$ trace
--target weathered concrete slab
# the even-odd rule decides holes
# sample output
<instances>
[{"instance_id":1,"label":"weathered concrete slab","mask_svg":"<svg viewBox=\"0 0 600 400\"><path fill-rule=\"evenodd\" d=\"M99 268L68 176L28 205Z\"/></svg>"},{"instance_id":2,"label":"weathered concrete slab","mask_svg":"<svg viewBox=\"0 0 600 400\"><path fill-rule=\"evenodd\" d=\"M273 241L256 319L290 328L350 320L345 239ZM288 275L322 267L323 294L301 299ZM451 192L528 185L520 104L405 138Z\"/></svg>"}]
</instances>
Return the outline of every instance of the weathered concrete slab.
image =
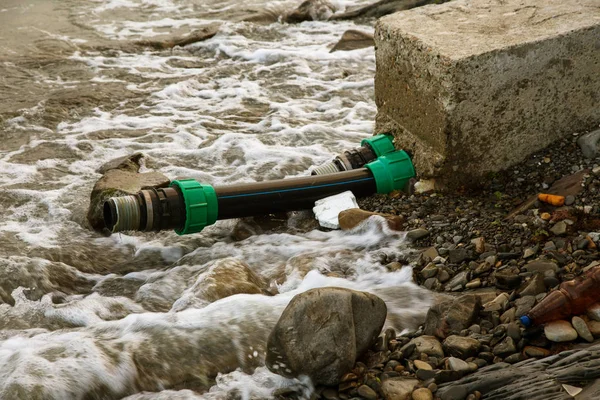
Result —
<instances>
[{"instance_id":1,"label":"weathered concrete slab","mask_svg":"<svg viewBox=\"0 0 600 400\"><path fill-rule=\"evenodd\" d=\"M442 5L433 5L401 12L384 17L377 22L375 35L377 68L375 83L378 111L375 131L392 131L398 145L413 152L418 173L422 176L441 176L449 184L467 184L489 172L506 168L564 135L597 127L600 122L600 0L456 0Z\"/></svg>"}]
</instances>

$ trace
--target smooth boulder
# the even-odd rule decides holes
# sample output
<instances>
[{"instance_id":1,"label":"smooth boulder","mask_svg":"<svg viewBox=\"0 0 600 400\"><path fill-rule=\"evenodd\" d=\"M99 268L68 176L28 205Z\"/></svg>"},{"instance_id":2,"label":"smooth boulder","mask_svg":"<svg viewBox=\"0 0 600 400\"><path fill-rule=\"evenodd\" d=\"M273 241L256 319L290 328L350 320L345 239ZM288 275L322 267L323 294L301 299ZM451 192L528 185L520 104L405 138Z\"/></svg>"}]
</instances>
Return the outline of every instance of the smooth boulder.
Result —
<instances>
[{"instance_id":1,"label":"smooth boulder","mask_svg":"<svg viewBox=\"0 0 600 400\"><path fill-rule=\"evenodd\" d=\"M309 376L314 384L337 385L343 375L351 370L357 358L361 356L377 338L386 319L387 309L385 302L373 294L341 288L329 287L309 290L294 297L287 306L270 335L267 344L266 366L273 372L286 377Z\"/></svg>"}]
</instances>

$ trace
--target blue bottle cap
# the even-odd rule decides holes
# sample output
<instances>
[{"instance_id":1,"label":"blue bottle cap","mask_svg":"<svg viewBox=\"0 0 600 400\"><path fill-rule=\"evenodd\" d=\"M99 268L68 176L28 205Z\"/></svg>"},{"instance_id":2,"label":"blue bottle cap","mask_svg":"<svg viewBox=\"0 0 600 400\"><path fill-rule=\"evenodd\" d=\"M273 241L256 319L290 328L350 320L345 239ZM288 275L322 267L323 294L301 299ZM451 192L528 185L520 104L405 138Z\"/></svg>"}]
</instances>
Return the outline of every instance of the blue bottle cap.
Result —
<instances>
[{"instance_id":1,"label":"blue bottle cap","mask_svg":"<svg viewBox=\"0 0 600 400\"><path fill-rule=\"evenodd\" d=\"M530 318L529 317L525 315L525 316L520 317L520 321L526 328L531 326L532 322Z\"/></svg>"}]
</instances>

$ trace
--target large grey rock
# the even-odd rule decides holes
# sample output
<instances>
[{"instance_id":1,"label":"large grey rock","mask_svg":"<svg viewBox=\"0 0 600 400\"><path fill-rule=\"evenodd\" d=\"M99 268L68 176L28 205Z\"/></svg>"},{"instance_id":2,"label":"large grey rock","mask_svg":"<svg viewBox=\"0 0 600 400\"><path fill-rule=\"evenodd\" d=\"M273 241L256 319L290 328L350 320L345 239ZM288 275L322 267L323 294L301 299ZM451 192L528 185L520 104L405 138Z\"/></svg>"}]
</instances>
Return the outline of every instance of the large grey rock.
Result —
<instances>
[{"instance_id":1,"label":"large grey rock","mask_svg":"<svg viewBox=\"0 0 600 400\"><path fill-rule=\"evenodd\" d=\"M306 0L299 5L294 11L283 17L283 21L289 23L299 23L304 21L321 20L326 20L333 15L336 9L334 5L327 0Z\"/></svg>"},{"instance_id":2,"label":"large grey rock","mask_svg":"<svg viewBox=\"0 0 600 400\"><path fill-rule=\"evenodd\" d=\"M416 168L422 177L437 176L448 184L472 184L489 172L507 168L565 135L595 128L600 122L597 94L600 90L600 54L597 45L600 34L600 11L595 0L575 0L567 2L560 0L456 0L440 5L430 5L386 16L377 21L375 33L377 71L375 79L375 96L378 109L375 132L393 132L400 148L411 150Z\"/></svg>"},{"instance_id":3,"label":"large grey rock","mask_svg":"<svg viewBox=\"0 0 600 400\"><path fill-rule=\"evenodd\" d=\"M457 298L442 301L432 306L429 310L427 314L424 326L424 333L428 335L434 335L443 339L453 333L458 333L472 324L479 311L481 304L480 297L475 295L464 295Z\"/></svg>"},{"instance_id":4,"label":"large grey rock","mask_svg":"<svg viewBox=\"0 0 600 400\"><path fill-rule=\"evenodd\" d=\"M455 335L450 335L443 343L443 347L445 354L463 359L471 357L476 356L479 350L481 343L477 339L470 337L466 337Z\"/></svg>"},{"instance_id":5,"label":"large grey rock","mask_svg":"<svg viewBox=\"0 0 600 400\"><path fill-rule=\"evenodd\" d=\"M478 391L483 394L482 398L492 400L567 400L573 398L561 388L564 383L580 386L592 383L600 378L600 345L596 344L587 348L570 350L548 357L537 360L533 359L524 360L513 365L505 363L499 363L485 367L459 380L441 385L436 393L441 399L450 399L451 392L460 392L464 393L463 399L469 393ZM585 389L576 399L598 399L599 385L594 384L587 394Z\"/></svg>"},{"instance_id":6,"label":"large grey rock","mask_svg":"<svg viewBox=\"0 0 600 400\"><path fill-rule=\"evenodd\" d=\"M110 161L98 169L104 174L95 184L90 195L90 204L87 215L87 219L93 229L100 231L105 228L103 217L103 206L105 201L110 197L135 194L145 187L152 187L156 188L169 186L170 180L164 174L157 172L138 173L141 156L137 153L128 157L123 157Z\"/></svg>"},{"instance_id":7,"label":"large grey rock","mask_svg":"<svg viewBox=\"0 0 600 400\"><path fill-rule=\"evenodd\" d=\"M344 33L340 39L331 50L330 52L341 51L346 51L360 49L368 47L374 46L373 34L359 31L351 29L344 32Z\"/></svg>"},{"instance_id":8,"label":"large grey rock","mask_svg":"<svg viewBox=\"0 0 600 400\"><path fill-rule=\"evenodd\" d=\"M347 289L330 287L313 289L295 296L286 308L269 336L266 363L268 368L275 373L288 377L303 375L310 376L314 384L337 385L341 377L353 367L357 357L361 356L378 336L385 321L387 310L384 301L371 294Z\"/></svg>"},{"instance_id":9,"label":"large grey rock","mask_svg":"<svg viewBox=\"0 0 600 400\"><path fill-rule=\"evenodd\" d=\"M581 149L585 157L590 158L594 158L600 155L600 129L588 133L581 136L577 141L577 143Z\"/></svg>"},{"instance_id":10,"label":"large grey rock","mask_svg":"<svg viewBox=\"0 0 600 400\"><path fill-rule=\"evenodd\" d=\"M578 336L577 331L573 327L568 321L561 320L557 320L545 324L544 329L544 333L547 339L556 342L565 342L575 340Z\"/></svg>"}]
</instances>

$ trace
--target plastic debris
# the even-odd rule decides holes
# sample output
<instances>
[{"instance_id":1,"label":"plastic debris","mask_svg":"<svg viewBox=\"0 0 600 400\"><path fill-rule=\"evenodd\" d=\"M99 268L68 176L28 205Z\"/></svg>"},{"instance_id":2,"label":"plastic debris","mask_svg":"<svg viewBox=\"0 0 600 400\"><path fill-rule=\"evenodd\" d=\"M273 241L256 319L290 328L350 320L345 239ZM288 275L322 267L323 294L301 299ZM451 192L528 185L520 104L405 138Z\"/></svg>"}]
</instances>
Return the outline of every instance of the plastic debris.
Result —
<instances>
[{"instance_id":1,"label":"plastic debris","mask_svg":"<svg viewBox=\"0 0 600 400\"><path fill-rule=\"evenodd\" d=\"M549 194L541 193L538 195L538 199L543 202L550 204L554 206L563 206L565 202L565 197L563 196Z\"/></svg>"},{"instance_id":2,"label":"plastic debris","mask_svg":"<svg viewBox=\"0 0 600 400\"><path fill-rule=\"evenodd\" d=\"M321 199L316 201L313 211L321 227L332 229L339 229L339 222L338 217L339 213L345 210L355 208L359 208L354 195L351 191L347 191Z\"/></svg>"}]
</instances>

